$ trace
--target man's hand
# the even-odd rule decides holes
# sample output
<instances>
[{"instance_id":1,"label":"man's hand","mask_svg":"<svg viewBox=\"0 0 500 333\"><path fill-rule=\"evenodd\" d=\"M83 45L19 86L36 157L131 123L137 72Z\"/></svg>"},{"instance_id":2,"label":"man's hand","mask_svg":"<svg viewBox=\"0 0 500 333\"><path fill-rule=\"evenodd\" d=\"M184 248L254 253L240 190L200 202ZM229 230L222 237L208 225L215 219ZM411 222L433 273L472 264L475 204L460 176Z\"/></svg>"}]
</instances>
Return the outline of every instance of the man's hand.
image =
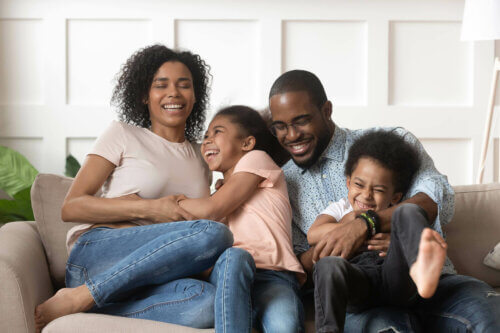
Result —
<instances>
[{"instance_id":1,"label":"man's hand","mask_svg":"<svg viewBox=\"0 0 500 333\"><path fill-rule=\"evenodd\" d=\"M370 239L366 242L367 248L368 250L375 251L380 251L379 256L383 257L387 255L387 252L389 248L390 242L390 233L377 233Z\"/></svg>"},{"instance_id":2,"label":"man's hand","mask_svg":"<svg viewBox=\"0 0 500 333\"><path fill-rule=\"evenodd\" d=\"M312 261L315 263L325 256L340 256L346 259L350 258L363 243L366 236L366 225L362 219L355 219L348 222L342 223L335 229L326 234L316 245L314 251Z\"/></svg>"},{"instance_id":3,"label":"man's hand","mask_svg":"<svg viewBox=\"0 0 500 333\"><path fill-rule=\"evenodd\" d=\"M187 198L183 195L170 195L157 199L151 200L147 200L149 204L148 211L147 219L148 219L156 223L193 220L197 218L180 207L178 203L182 200Z\"/></svg>"}]
</instances>

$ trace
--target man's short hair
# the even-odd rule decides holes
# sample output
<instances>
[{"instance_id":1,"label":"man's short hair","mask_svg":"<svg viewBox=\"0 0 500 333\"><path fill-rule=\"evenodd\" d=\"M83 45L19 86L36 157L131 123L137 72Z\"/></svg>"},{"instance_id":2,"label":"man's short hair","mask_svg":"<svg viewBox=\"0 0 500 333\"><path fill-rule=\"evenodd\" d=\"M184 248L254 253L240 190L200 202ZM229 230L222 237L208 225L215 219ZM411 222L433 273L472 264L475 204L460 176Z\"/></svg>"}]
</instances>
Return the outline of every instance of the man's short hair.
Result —
<instances>
[{"instance_id":1,"label":"man's short hair","mask_svg":"<svg viewBox=\"0 0 500 333\"><path fill-rule=\"evenodd\" d=\"M318 77L309 71L301 70L292 70L282 74L274 83L271 88L269 96L269 99L275 95L282 94L289 92L303 91L307 92L313 104L321 109L326 102L327 98L324 88Z\"/></svg>"}]
</instances>

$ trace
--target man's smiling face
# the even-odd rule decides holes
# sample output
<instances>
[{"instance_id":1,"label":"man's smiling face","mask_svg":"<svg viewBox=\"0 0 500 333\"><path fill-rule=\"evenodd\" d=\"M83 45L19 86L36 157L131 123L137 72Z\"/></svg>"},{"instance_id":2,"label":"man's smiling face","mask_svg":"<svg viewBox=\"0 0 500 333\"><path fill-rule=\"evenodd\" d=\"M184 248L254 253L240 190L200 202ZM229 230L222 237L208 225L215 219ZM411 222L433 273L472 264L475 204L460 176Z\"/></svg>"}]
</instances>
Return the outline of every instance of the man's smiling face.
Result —
<instances>
[{"instance_id":1,"label":"man's smiling face","mask_svg":"<svg viewBox=\"0 0 500 333\"><path fill-rule=\"evenodd\" d=\"M334 126L331 120L331 104L328 100L320 110L311 100L309 94L305 91L292 91L275 95L270 98L269 105L272 116L272 127L280 144L290 153L295 163L299 166L305 168L314 164L327 146L333 134Z\"/></svg>"}]
</instances>

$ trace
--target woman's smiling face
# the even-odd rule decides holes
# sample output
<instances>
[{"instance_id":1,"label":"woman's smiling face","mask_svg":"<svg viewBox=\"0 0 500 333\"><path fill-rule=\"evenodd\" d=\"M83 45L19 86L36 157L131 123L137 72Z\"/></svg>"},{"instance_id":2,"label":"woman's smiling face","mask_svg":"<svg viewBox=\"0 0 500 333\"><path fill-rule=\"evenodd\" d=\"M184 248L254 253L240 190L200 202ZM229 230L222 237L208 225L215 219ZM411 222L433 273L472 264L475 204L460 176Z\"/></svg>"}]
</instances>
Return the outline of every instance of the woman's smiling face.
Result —
<instances>
[{"instance_id":1,"label":"woman's smiling face","mask_svg":"<svg viewBox=\"0 0 500 333\"><path fill-rule=\"evenodd\" d=\"M184 131L186 121L192 111L195 101L195 95L192 76L190 71L183 63L176 61L170 61L164 63L157 71L154 76L149 92L147 103L149 109L151 122L153 131L157 128L172 128Z\"/></svg>"}]
</instances>

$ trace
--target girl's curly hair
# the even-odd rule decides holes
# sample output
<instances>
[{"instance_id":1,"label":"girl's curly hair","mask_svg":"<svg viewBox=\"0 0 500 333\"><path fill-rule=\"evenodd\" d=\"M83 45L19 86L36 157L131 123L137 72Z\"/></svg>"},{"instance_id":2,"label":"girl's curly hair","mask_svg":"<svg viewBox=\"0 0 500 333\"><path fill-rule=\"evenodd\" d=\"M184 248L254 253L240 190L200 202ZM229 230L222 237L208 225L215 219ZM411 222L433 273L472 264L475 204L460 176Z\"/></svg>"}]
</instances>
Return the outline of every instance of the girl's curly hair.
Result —
<instances>
[{"instance_id":1,"label":"girl's curly hair","mask_svg":"<svg viewBox=\"0 0 500 333\"><path fill-rule=\"evenodd\" d=\"M182 63L190 70L193 80L193 84L196 101L186 122L185 135L188 141L195 142L201 138L206 117L206 110L208 106L209 82L210 78L209 67L199 55L186 51L177 51L170 49L163 45L157 44L140 49L127 60L117 75L117 83L113 91L112 102L118 109L120 120L142 127L149 128L151 124L148 107L144 102L148 98L150 89L155 73L167 61L177 61Z\"/></svg>"}]
</instances>

